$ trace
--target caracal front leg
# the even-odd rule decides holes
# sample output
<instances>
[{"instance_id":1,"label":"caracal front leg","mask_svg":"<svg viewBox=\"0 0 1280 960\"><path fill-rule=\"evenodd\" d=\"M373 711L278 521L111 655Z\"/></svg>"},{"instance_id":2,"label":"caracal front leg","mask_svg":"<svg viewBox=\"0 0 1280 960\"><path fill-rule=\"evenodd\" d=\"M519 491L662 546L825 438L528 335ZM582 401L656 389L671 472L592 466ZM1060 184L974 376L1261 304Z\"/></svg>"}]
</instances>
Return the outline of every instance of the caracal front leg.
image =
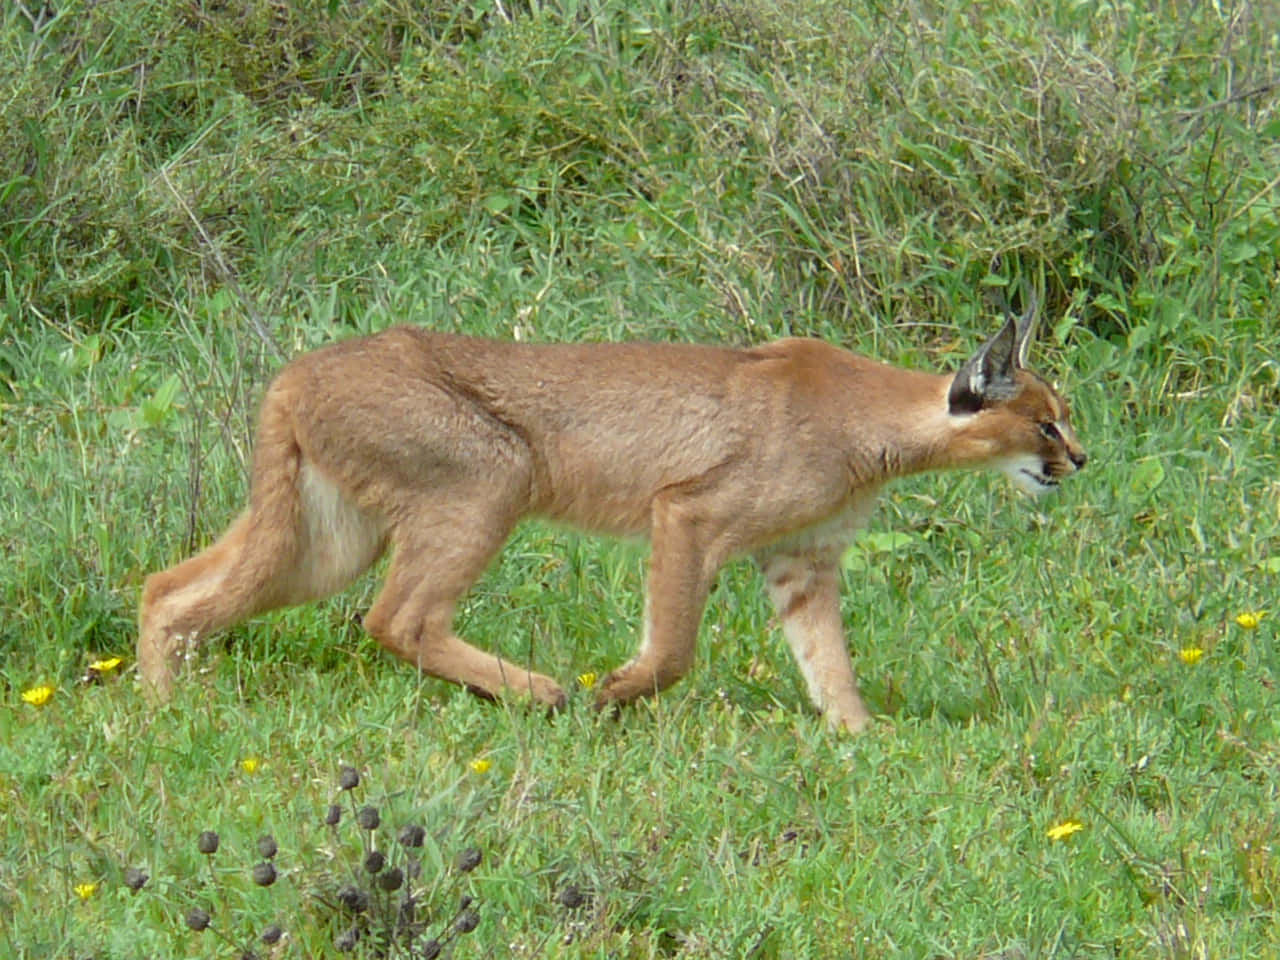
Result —
<instances>
[{"instance_id":1,"label":"caracal front leg","mask_svg":"<svg viewBox=\"0 0 1280 960\"><path fill-rule=\"evenodd\" d=\"M775 605L784 634L807 683L812 701L832 726L857 733L869 725L871 717L860 695L844 637L839 608L839 575L836 557L796 555L775 555L761 561L769 595Z\"/></svg>"},{"instance_id":2,"label":"caracal front leg","mask_svg":"<svg viewBox=\"0 0 1280 960\"><path fill-rule=\"evenodd\" d=\"M695 522L696 508L675 497L661 497L654 503L643 637L640 649L632 660L604 678L595 706L600 709L657 693L680 679L694 663L697 633L711 584L722 560L713 538L707 537L706 524Z\"/></svg>"}]
</instances>

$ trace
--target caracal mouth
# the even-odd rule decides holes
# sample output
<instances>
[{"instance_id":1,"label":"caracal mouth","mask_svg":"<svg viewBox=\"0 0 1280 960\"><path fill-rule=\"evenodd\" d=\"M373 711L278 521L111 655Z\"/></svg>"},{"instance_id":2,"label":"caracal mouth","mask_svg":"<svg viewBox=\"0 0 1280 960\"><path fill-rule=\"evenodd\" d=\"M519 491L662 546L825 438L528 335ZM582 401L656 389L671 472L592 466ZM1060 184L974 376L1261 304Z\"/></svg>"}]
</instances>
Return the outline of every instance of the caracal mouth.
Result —
<instances>
[{"instance_id":1,"label":"caracal mouth","mask_svg":"<svg viewBox=\"0 0 1280 960\"><path fill-rule=\"evenodd\" d=\"M1060 480L1050 473L1046 464L1038 458L1020 457L1002 465L1003 471L1018 490L1031 496L1038 497L1058 489Z\"/></svg>"},{"instance_id":2,"label":"caracal mouth","mask_svg":"<svg viewBox=\"0 0 1280 960\"><path fill-rule=\"evenodd\" d=\"M1029 479L1034 486L1044 491L1051 490L1059 486L1059 480L1045 473L1023 468L1018 472Z\"/></svg>"}]
</instances>

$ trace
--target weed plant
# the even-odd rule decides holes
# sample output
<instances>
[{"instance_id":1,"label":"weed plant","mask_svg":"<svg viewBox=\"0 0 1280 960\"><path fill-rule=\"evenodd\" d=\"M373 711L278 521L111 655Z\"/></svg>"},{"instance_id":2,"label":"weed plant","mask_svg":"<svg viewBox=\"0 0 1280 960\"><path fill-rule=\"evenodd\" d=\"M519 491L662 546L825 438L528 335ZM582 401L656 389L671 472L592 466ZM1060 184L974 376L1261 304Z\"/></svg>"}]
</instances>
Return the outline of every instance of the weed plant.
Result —
<instances>
[{"instance_id":1,"label":"weed plant","mask_svg":"<svg viewBox=\"0 0 1280 960\"><path fill-rule=\"evenodd\" d=\"M349 800L352 816L346 819L342 803L330 803L322 819L329 836L320 864L304 864L293 870L276 867L280 848L273 834L262 834L254 844L259 858L248 873L254 886L271 889L282 876L302 890L305 912L284 916L287 923L330 927L334 952L373 957L409 957L431 960L452 951L454 941L476 930L482 917L475 897L468 893L457 894L457 881L478 868L483 858L479 848L468 846L459 852L450 871L453 882L424 876L422 851L427 837L424 826L409 821L398 830L394 843L388 841L380 808L369 804L358 806L354 795L361 782L358 770L343 765L337 787ZM219 880L228 872L213 865L222 841L216 830L201 831L196 844L208 867L208 874L174 880L163 900L190 932L216 938L230 954L246 960L277 952L289 940L288 928L272 921L254 938L237 929L236 909L219 889ZM123 885L135 895L147 887L150 877L144 869L128 866L122 873ZM440 899L448 895L457 905L451 915L440 908ZM357 835L354 842L340 835L345 819Z\"/></svg>"},{"instance_id":2,"label":"weed plant","mask_svg":"<svg viewBox=\"0 0 1280 960\"><path fill-rule=\"evenodd\" d=\"M1106 4L718 0L218 3L65 0L0 6L0 449L0 955L18 958L333 957L355 929L355 954L544 957L1266 957L1278 954L1280 741L1276 707L1280 527L1277 260L1280 255L1280 10L1274 2ZM986 477L927 477L899 483L845 561L843 613L876 728L861 739L833 737L814 716L749 565L727 568L707 609L694 674L660 699L603 719L588 710L593 678L630 655L642 611L644 550L528 524L459 611L459 631L502 655L578 684L558 717L482 702L385 659L359 628L379 572L330 602L257 619L205 644L169 708L146 708L132 666L141 578L210 542L243 504L252 414L268 376L298 350L397 323L532 340L674 339L736 344L809 334L903 365L953 370L994 324L988 293L1026 280L1045 304L1034 366L1060 381L1092 460L1054 500L1028 504ZM315 823L334 800L335 758L353 758L384 794L339 797L340 823ZM397 842L404 823L424 826L422 848ZM192 841L205 826L220 835L212 858ZM378 808L378 828L360 829L360 808Z\"/></svg>"}]
</instances>

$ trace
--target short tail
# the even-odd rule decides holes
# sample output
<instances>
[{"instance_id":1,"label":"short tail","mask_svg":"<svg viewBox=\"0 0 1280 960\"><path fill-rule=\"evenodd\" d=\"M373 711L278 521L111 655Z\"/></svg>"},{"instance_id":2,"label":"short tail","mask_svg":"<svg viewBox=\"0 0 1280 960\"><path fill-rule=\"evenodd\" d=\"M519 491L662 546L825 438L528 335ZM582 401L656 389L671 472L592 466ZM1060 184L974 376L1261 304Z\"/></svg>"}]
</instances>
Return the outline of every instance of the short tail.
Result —
<instances>
[{"instance_id":1,"label":"short tail","mask_svg":"<svg viewBox=\"0 0 1280 960\"><path fill-rule=\"evenodd\" d=\"M285 598L276 596L274 587L298 561L301 548L302 503L300 485L303 456L298 440L293 413L295 399L283 377L272 384L263 400L254 447L251 482L250 520L234 572L226 586L238 594L240 602L232 604L250 613L263 611L284 602Z\"/></svg>"}]
</instances>

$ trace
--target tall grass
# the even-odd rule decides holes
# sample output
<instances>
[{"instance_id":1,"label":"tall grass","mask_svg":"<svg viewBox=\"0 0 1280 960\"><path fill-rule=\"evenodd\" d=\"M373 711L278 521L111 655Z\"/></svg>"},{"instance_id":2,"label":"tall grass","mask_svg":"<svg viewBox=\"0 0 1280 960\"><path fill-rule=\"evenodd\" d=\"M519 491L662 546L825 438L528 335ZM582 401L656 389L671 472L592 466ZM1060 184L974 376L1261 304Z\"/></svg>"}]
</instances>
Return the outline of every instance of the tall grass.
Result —
<instances>
[{"instance_id":1,"label":"tall grass","mask_svg":"<svg viewBox=\"0 0 1280 960\"><path fill-rule=\"evenodd\" d=\"M1270 5L1111 8L1059 3L1031 11L990 6L702 3L682 9L601 2L512 10L502 7L227 3L203 8L115 1L67 6L49 19L14 5L5 15L7 103L0 139L15 171L1 194L11 306L28 304L54 320L91 322L140 310L191 275L235 276L293 309L302 293L336 283L349 297L366 299L388 270L404 275L442 246L470 245L481 222L549 253L571 243L592 261L639 254L674 274L710 282L742 319L770 320L805 289L821 312L845 325L972 313L975 285L997 254L1045 277L1055 307L1100 332L1164 323L1150 306L1178 297L1169 312L1221 310L1224 268L1262 280L1277 240L1273 190L1276 148L1269 84L1276 54Z\"/></svg>"}]
</instances>

